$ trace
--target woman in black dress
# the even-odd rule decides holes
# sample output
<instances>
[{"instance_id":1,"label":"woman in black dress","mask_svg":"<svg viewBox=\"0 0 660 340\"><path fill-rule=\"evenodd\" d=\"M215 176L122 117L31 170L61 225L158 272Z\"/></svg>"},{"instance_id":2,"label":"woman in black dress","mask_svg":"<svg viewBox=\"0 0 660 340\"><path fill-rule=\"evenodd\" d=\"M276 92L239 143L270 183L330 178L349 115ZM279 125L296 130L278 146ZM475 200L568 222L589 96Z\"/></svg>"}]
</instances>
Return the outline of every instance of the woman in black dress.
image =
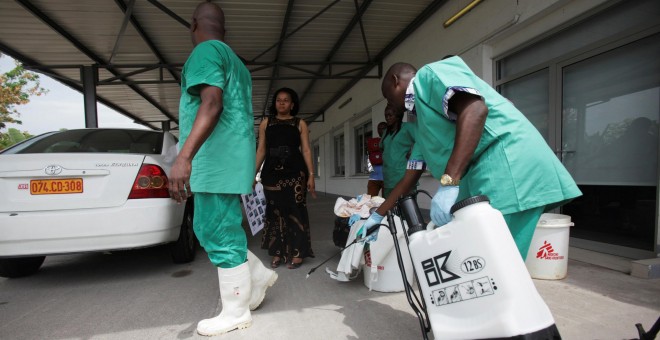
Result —
<instances>
[{"instance_id":1,"label":"woman in black dress","mask_svg":"<svg viewBox=\"0 0 660 340\"><path fill-rule=\"evenodd\" d=\"M300 268L305 257L314 257L311 247L309 220L306 205L306 195L308 191L316 198L311 152L309 144L308 130L306 122L296 117L299 107L299 100L296 92L288 88L281 88L275 92L270 109L270 116L262 121L259 128L259 138L256 159L257 173L261 167L261 178L267 203L265 227L261 247L268 250L269 255L272 256L271 267L276 268L283 263L287 263L290 269Z\"/></svg>"}]
</instances>

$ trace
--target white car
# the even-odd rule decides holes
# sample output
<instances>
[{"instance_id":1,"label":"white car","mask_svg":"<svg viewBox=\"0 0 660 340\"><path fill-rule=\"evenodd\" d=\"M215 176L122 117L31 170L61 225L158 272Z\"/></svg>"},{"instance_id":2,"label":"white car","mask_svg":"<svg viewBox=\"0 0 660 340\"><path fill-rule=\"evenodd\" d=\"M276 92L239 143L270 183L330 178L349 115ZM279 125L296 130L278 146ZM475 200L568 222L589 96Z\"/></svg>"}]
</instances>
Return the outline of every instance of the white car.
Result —
<instances>
[{"instance_id":1,"label":"white car","mask_svg":"<svg viewBox=\"0 0 660 340\"><path fill-rule=\"evenodd\" d=\"M184 204L178 204L169 197L167 176L177 155L176 139L171 133L146 130L98 128L73 130L45 133L8 148L0 153L0 266L0 277L19 277L33 274L39 269L47 255L129 249L171 243L171 255L175 264L193 261L197 244L192 227L193 206L191 198Z\"/></svg>"}]
</instances>

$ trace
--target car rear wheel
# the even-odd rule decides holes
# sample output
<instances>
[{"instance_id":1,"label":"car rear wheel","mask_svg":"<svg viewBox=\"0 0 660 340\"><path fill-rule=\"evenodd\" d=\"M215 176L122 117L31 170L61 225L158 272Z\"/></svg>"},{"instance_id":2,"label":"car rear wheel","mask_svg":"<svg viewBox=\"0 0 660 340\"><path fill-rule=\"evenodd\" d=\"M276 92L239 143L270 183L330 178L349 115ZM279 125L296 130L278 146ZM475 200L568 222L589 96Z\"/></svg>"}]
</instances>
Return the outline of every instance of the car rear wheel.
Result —
<instances>
[{"instance_id":1,"label":"car rear wheel","mask_svg":"<svg viewBox=\"0 0 660 340\"><path fill-rule=\"evenodd\" d=\"M194 233L193 226L193 202L189 199L186 206L178 240L171 245L171 255L174 263L187 263L193 261L195 257L197 245L197 240Z\"/></svg>"},{"instance_id":2,"label":"car rear wheel","mask_svg":"<svg viewBox=\"0 0 660 340\"><path fill-rule=\"evenodd\" d=\"M37 272L45 260L45 256L39 256L35 257L26 257L16 258L0 259L0 276L8 278L15 278L27 276L31 275Z\"/></svg>"}]
</instances>

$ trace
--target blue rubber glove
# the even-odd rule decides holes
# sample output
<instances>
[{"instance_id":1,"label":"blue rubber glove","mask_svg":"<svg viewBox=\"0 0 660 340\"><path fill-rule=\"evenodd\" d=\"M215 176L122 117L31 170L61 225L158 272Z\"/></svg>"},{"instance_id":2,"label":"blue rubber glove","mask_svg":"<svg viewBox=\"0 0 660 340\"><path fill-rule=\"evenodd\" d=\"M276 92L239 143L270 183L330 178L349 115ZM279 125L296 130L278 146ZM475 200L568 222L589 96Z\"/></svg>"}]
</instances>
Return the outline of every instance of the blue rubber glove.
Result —
<instances>
[{"instance_id":1,"label":"blue rubber glove","mask_svg":"<svg viewBox=\"0 0 660 340\"><path fill-rule=\"evenodd\" d=\"M360 220L360 218L361 218L359 214L354 214L352 215L351 215L348 221L348 225L349 227L353 225L356 221Z\"/></svg>"},{"instance_id":2,"label":"blue rubber glove","mask_svg":"<svg viewBox=\"0 0 660 340\"><path fill-rule=\"evenodd\" d=\"M451 221L450 209L456 202L459 191L459 186L440 186L431 203L431 209L430 213L433 223L438 227L442 226Z\"/></svg>"},{"instance_id":3,"label":"blue rubber glove","mask_svg":"<svg viewBox=\"0 0 660 340\"><path fill-rule=\"evenodd\" d=\"M371 227L376 226L380 224L384 217L374 211L358 231L356 234L363 238L366 236L367 232ZM378 234L378 230L374 230L363 242L370 243L376 241Z\"/></svg>"}]
</instances>

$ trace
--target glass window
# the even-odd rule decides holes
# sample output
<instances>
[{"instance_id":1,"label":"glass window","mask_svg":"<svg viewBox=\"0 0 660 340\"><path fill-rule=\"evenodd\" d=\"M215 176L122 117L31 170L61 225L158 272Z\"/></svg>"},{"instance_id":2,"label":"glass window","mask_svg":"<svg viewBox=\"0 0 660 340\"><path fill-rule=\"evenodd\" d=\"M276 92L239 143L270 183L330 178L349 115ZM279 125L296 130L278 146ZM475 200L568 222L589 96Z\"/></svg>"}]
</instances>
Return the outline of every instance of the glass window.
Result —
<instances>
[{"instance_id":1,"label":"glass window","mask_svg":"<svg viewBox=\"0 0 660 340\"><path fill-rule=\"evenodd\" d=\"M24 142L14 148L6 150L6 154L18 153L22 154L41 153L128 153L151 154L160 154L162 150L163 134L159 132L147 130L101 129L82 129L78 130L70 130L42 135Z\"/></svg>"},{"instance_id":2,"label":"glass window","mask_svg":"<svg viewBox=\"0 0 660 340\"><path fill-rule=\"evenodd\" d=\"M345 175L344 142L344 136L345 135L341 134L334 137L334 176L341 176Z\"/></svg>"},{"instance_id":3,"label":"glass window","mask_svg":"<svg viewBox=\"0 0 660 340\"><path fill-rule=\"evenodd\" d=\"M653 250L656 208L657 168L658 139L660 114L660 65L657 60L660 55L660 34L652 36L568 66L563 69L563 92L562 103L563 123L562 132L564 163L576 180L584 194L563 208L564 213L574 216L576 227L571 232L573 236L635 248Z\"/></svg>"},{"instance_id":4,"label":"glass window","mask_svg":"<svg viewBox=\"0 0 660 340\"><path fill-rule=\"evenodd\" d=\"M504 84L499 87L501 94L512 102L530 121L539 131L545 139L549 142L549 72L547 68L542 70L517 79Z\"/></svg>"},{"instance_id":5,"label":"glass window","mask_svg":"<svg viewBox=\"0 0 660 340\"><path fill-rule=\"evenodd\" d=\"M367 139L371 137L372 133L372 125L371 121L370 121L355 127L354 131L355 135L355 174L369 174L368 164L367 143Z\"/></svg>"},{"instance_id":6,"label":"glass window","mask_svg":"<svg viewBox=\"0 0 660 340\"><path fill-rule=\"evenodd\" d=\"M562 135L564 156L564 163L579 184L653 186L657 183L658 122L660 110L660 64L657 59L660 55L660 35L656 35L576 63L563 69L563 93L562 100L563 124Z\"/></svg>"}]
</instances>

